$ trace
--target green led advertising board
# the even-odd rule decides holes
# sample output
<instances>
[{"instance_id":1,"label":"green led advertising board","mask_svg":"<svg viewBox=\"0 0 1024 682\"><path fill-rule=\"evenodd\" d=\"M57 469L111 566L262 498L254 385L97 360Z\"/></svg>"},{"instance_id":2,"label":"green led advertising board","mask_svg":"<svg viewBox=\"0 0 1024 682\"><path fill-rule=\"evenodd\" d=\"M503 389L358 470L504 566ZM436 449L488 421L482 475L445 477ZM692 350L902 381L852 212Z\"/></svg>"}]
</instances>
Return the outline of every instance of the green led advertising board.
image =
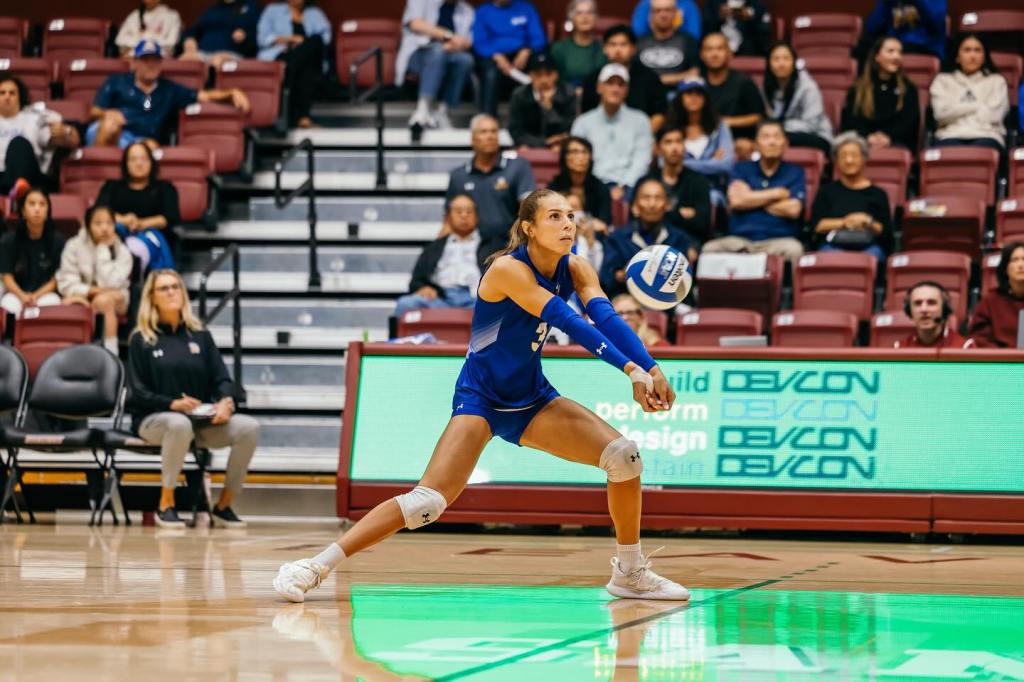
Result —
<instances>
[{"instance_id":1,"label":"green led advertising board","mask_svg":"<svg viewBox=\"0 0 1024 682\"><path fill-rule=\"evenodd\" d=\"M632 401L629 379L594 358L544 358L545 374L560 393L588 407L640 446L645 462L643 478L646 485L705 487L1024 492L1024 363L696 359L665 359L659 363L678 395L672 411L646 415ZM357 399L353 400L355 423L350 470L352 481L415 481L420 477L436 441L450 418L453 389L463 357L366 355L362 358ZM487 446L470 483L602 484L605 476L598 470L495 439Z\"/></svg>"}]
</instances>

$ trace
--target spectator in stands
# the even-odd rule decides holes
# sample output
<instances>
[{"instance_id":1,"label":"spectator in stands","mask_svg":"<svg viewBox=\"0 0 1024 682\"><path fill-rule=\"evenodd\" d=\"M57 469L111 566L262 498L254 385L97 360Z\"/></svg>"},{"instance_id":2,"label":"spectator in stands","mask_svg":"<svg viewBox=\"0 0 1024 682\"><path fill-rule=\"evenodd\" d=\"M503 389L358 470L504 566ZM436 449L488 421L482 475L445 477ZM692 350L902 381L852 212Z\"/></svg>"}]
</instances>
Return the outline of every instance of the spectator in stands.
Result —
<instances>
[{"instance_id":1,"label":"spectator in stands","mask_svg":"<svg viewBox=\"0 0 1024 682\"><path fill-rule=\"evenodd\" d=\"M770 117L782 121L788 137L790 146L816 148L827 154L830 150L832 137L832 127L824 109L823 99L818 85L806 70L797 68L798 57L793 47L784 41L774 44L769 52L764 78L764 95Z\"/></svg>"},{"instance_id":2,"label":"spectator in stands","mask_svg":"<svg viewBox=\"0 0 1024 682\"><path fill-rule=\"evenodd\" d=\"M880 37L890 36L899 40L905 47L907 52L931 54L943 60L946 38L947 0L878 0L875 8L868 16L864 26L864 37L868 43Z\"/></svg>"},{"instance_id":3,"label":"spectator in stands","mask_svg":"<svg viewBox=\"0 0 1024 682\"><path fill-rule=\"evenodd\" d=\"M476 301L478 284L488 256L503 246L499 243L483 241L477 229L478 221L476 207L472 197L467 194L457 194L449 200L445 218L449 233L426 245L417 260L412 273L409 292L398 299L394 314L399 320L409 311L427 308L472 308Z\"/></svg>"},{"instance_id":4,"label":"spectator in stands","mask_svg":"<svg viewBox=\"0 0 1024 682\"><path fill-rule=\"evenodd\" d=\"M735 163L735 154L733 141L729 127L718 115L707 94L707 87L704 80L699 78L680 83L677 95L670 104L666 125L683 130L686 167L704 175L710 184L714 203L724 206L725 200L724 193L727 179Z\"/></svg>"},{"instance_id":5,"label":"spectator in stands","mask_svg":"<svg viewBox=\"0 0 1024 682\"><path fill-rule=\"evenodd\" d=\"M401 86L405 81L407 73L417 74L419 79L417 106L409 121L410 126L446 129L452 128L449 112L460 104L466 80L474 66L472 47L472 32L475 10L466 0L408 0L402 19L402 39L396 59L396 85Z\"/></svg>"},{"instance_id":6,"label":"spectator in stands","mask_svg":"<svg viewBox=\"0 0 1024 682\"><path fill-rule=\"evenodd\" d=\"M742 159L748 159L753 150L753 139L757 124L765 116L765 105L759 88L747 74L731 69L732 52L725 36L720 33L712 33L704 36L700 54L704 67L707 93L717 112L730 128L738 157Z\"/></svg>"},{"instance_id":7,"label":"spectator in stands","mask_svg":"<svg viewBox=\"0 0 1024 682\"><path fill-rule=\"evenodd\" d=\"M609 226L612 222L611 196L607 186L593 174L593 147L586 138L570 136L563 144L560 153L560 171L549 184L549 188L569 196L579 197L581 209L593 220L598 233L607 234Z\"/></svg>"},{"instance_id":8,"label":"spectator in stands","mask_svg":"<svg viewBox=\"0 0 1024 682\"><path fill-rule=\"evenodd\" d=\"M739 162L734 169L728 189L730 216L728 236L713 240L704 245L704 252L763 252L780 255L793 262L804 252L798 237L805 196L805 175L801 166L781 160L787 148L787 140L781 122L764 120L758 127L756 138L756 149L760 155L759 161Z\"/></svg>"},{"instance_id":9,"label":"spectator in stands","mask_svg":"<svg viewBox=\"0 0 1024 682\"><path fill-rule=\"evenodd\" d=\"M497 240L503 243L507 240L510 228L515 219L520 201L536 188L533 172L528 162L520 158L507 158L500 155L498 122L494 117L486 114L477 114L470 122L473 157L463 166L459 166L452 171L446 197L446 203L458 194L465 193L472 197L477 208L481 238L485 241Z\"/></svg>"},{"instance_id":10,"label":"spectator in stands","mask_svg":"<svg viewBox=\"0 0 1024 682\"><path fill-rule=\"evenodd\" d=\"M905 338L894 343L894 348L971 348L975 346L975 341L964 338L947 323L952 310L949 294L941 284L928 280L916 283L906 291L903 308L914 324L914 331Z\"/></svg>"},{"instance_id":11,"label":"spectator in stands","mask_svg":"<svg viewBox=\"0 0 1024 682\"><path fill-rule=\"evenodd\" d=\"M235 413L234 386L212 336L193 315L184 281L174 270L159 270L150 273L143 287L136 327L129 340L127 376L129 395L127 410L131 414L133 427L140 437L152 444L161 446L161 492L156 521L160 527L184 528L174 506L175 487L192 440L199 447L230 448L224 487L210 518L214 525L238 528L246 526L230 507L239 494L259 439L260 425L253 417Z\"/></svg>"},{"instance_id":12,"label":"spectator in stands","mask_svg":"<svg viewBox=\"0 0 1024 682\"><path fill-rule=\"evenodd\" d=\"M1024 308L1024 241L1017 241L1006 244L1001 251L1001 257L997 272L998 285L996 289L986 292L976 306L969 327L969 335L980 348L1016 348L1019 332L1020 315Z\"/></svg>"},{"instance_id":13,"label":"spectator in stands","mask_svg":"<svg viewBox=\"0 0 1024 682\"><path fill-rule=\"evenodd\" d=\"M879 39L872 47L867 56L860 75L848 92L842 116L841 130L852 130L865 137L872 149L893 146L900 146L915 152L918 145L920 115L917 88L902 69L902 45L897 38L885 37Z\"/></svg>"},{"instance_id":14,"label":"spectator in stands","mask_svg":"<svg viewBox=\"0 0 1024 682\"><path fill-rule=\"evenodd\" d=\"M668 204L665 220L665 224L684 230L697 244L711 237L711 222L710 185L702 174L684 166L685 151L684 138L681 129L664 126L656 134L657 157L646 177L660 180L668 192Z\"/></svg>"},{"instance_id":15,"label":"spectator in stands","mask_svg":"<svg viewBox=\"0 0 1024 682\"><path fill-rule=\"evenodd\" d=\"M696 39L684 32L677 32L676 19L679 11L675 4L675 0L650 0L650 20L651 34L639 39L637 55L640 61L658 74L662 82L667 86L674 86L683 80L698 75L699 55Z\"/></svg>"},{"instance_id":16,"label":"spectator in stands","mask_svg":"<svg viewBox=\"0 0 1024 682\"><path fill-rule=\"evenodd\" d=\"M29 91L22 81L10 73L0 73L0 194L8 194L19 184L21 194L30 186L40 186L47 183L46 171L52 157L51 152L57 148L75 148L81 143L78 131L74 126L62 121L60 115L41 107L29 105Z\"/></svg>"},{"instance_id":17,"label":"spectator in stands","mask_svg":"<svg viewBox=\"0 0 1024 682\"><path fill-rule=\"evenodd\" d=\"M627 195L634 184L644 173L650 163L652 142L650 122L645 113L624 105L629 87L629 72L622 64L611 63L603 66L598 79L602 105L581 115L573 124L572 135L589 139L594 151L594 175L609 185L612 198L618 200Z\"/></svg>"},{"instance_id":18,"label":"spectator in stands","mask_svg":"<svg viewBox=\"0 0 1024 682\"><path fill-rule=\"evenodd\" d=\"M559 74L550 55L542 51L532 54L527 69L531 82L521 86L514 91L509 101L509 131L516 146L545 147L557 151L568 136L576 111L576 97L572 87L559 81Z\"/></svg>"},{"instance_id":19,"label":"spectator in stands","mask_svg":"<svg viewBox=\"0 0 1024 682\"><path fill-rule=\"evenodd\" d=\"M885 246L891 242L891 212L887 194L884 190L872 184L865 173L869 152L868 141L851 131L838 135L833 146L832 159L839 176L837 180L823 184L813 202L810 223L818 239L818 248L823 251L834 250L864 251L880 261L884 261L886 254Z\"/></svg>"},{"instance_id":20,"label":"spectator in stands","mask_svg":"<svg viewBox=\"0 0 1024 682\"><path fill-rule=\"evenodd\" d=\"M526 68L531 53L544 49L546 45L546 37L542 21L534 6L527 0L489 0L478 7L473 27L473 50L479 58L479 65L481 72L481 110L486 113L496 116L499 97L499 89L505 81L509 79L524 83L522 71Z\"/></svg>"},{"instance_id":21,"label":"spectator in stands","mask_svg":"<svg viewBox=\"0 0 1024 682\"><path fill-rule=\"evenodd\" d=\"M603 261L604 247L603 241L607 238L608 228L606 223L587 213L579 195L570 193L564 195L573 211L577 228L575 246L575 253L589 262L595 271L599 272Z\"/></svg>"},{"instance_id":22,"label":"spectator in stands","mask_svg":"<svg viewBox=\"0 0 1024 682\"><path fill-rule=\"evenodd\" d=\"M761 0L705 0L704 7L702 29L704 34L719 33L725 36L733 55L764 55L768 52L772 31L772 17Z\"/></svg>"},{"instance_id":23,"label":"spectator in stands","mask_svg":"<svg viewBox=\"0 0 1024 682\"><path fill-rule=\"evenodd\" d=\"M151 40L157 43L166 54L173 55L179 41L182 24L180 14L159 0L141 0L139 7L128 14L122 23L115 39L115 43L121 56L125 58L131 57L135 47L141 40Z\"/></svg>"},{"instance_id":24,"label":"spectator in stands","mask_svg":"<svg viewBox=\"0 0 1024 682\"><path fill-rule=\"evenodd\" d=\"M656 330L648 326L644 310L636 299L626 292L613 298L612 304L616 312L641 340L646 347L664 347L670 345Z\"/></svg>"},{"instance_id":25,"label":"spectator in stands","mask_svg":"<svg viewBox=\"0 0 1024 682\"><path fill-rule=\"evenodd\" d=\"M281 60L286 66L283 85L289 89L289 104L288 121L290 126L309 128L314 126L310 113L315 95L323 74L325 62L325 48L331 41L331 24L322 10L309 4L307 0L289 0L282 2L274 2L265 7L259 20L257 31L259 49L258 58L265 61Z\"/></svg>"},{"instance_id":26,"label":"spectator in stands","mask_svg":"<svg viewBox=\"0 0 1024 682\"><path fill-rule=\"evenodd\" d=\"M595 0L570 0L567 12L568 21L572 24L572 31L568 36L554 43L550 50L562 82L578 87L589 74L601 68L607 60L595 32L597 16L597 8Z\"/></svg>"},{"instance_id":27,"label":"spectator in stands","mask_svg":"<svg viewBox=\"0 0 1024 682\"><path fill-rule=\"evenodd\" d=\"M971 145L988 147L1001 152L1004 146L1006 130L1003 122L1010 108L1007 82L997 71L987 46L977 34L968 33L959 37L951 53L951 59L944 72L937 75L930 85L931 105L937 125L935 134L937 146L954 146Z\"/></svg>"},{"instance_id":28,"label":"spectator in stands","mask_svg":"<svg viewBox=\"0 0 1024 682\"><path fill-rule=\"evenodd\" d=\"M133 257L116 233L113 210L103 205L96 205L86 210L84 224L78 234L65 244L56 276L57 288L66 303L80 303L104 315L104 346L114 354L118 354L118 317L126 313L129 299L129 287L133 264Z\"/></svg>"},{"instance_id":29,"label":"spectator in stands","mask_svg":"<svg viewBox=\"0 0 1024 682\"><path fill-rule=\"evenodd\" d=\"M64 239L57 231L51 219L49 197L45 190L34 186L24 194L20 206L20 218L14 231L9 231L0 238L0 276L5 292L0 300L0 308L18 315L25 308L60 304L55 275L61 261Z\"/></svg>"},{"instance_id":30,"label":"spectator in stands","mask_svg":"<svg viewBox=\"0 0 1024 682\"><path fill-rule=\"evenodd\" d=\"M644 112L651 119L652 131L657 129L663 121L666 108L666 91L658 75L639 60L637 56L637 38L629 27L623 24L610 27L603 35L603 49L608 62L622 65L628 69L630 86L626 101L628 107ZM584 80L581 110L585 112L596 108L600 102L597 85L601 69L596 69Z\"/></svg>"},{"instance_id":31,"label":"spectator in stands","mask_svg":"<svg viewBox=\"0 0 1024 682\"><path fill-rule=\"evenodd\" d=\"M694 39L699 41L701 37L701 14L700 9L694 0L676 0L676 7L678 11L673 21L677 30L685 33ZM650 16L651 0L640 0L635 7L631 20L631 27L638 39L651 34Z\"/></svg>"},{"instance_id":32,"label":"spectator in stands","mask_svg":"<svg viewBox=\"0 0 1024 682\"><path fill-rule=\"evenodd\" d=\"M158 164L148 146L140 142L135 142L127 147L122 155L120 180L107 180L100 189L97 203L113 209L117 233L125 242L130 252L139 258L141 270L174 268L174 260L164 231L180 223L179 198L176 188L169 182L159 179Z\"/></svg>"},{"instance_id":33,"label":"spectator in stands","mask_svg":"<svg viewBox=\"0 0 1024 682\"><path fill-rule=\"evenodd\" d=\"M184 34L181 59L201 60L218 69L224 61L241 58L254 58L258 52L257 37L257 30L260 8L255 0L216 0Z\"/></svg>"},{"instance_id":34,"label":"spectator in stands","mask_svg":"<svg viewBox=\"0 0 1024 682\"><path fill-rule=\"evenodd\" d=\"M686 254L693 262L697 254L685 232L666 224L665 217L669 205L667 191L658 179L648 178L637 185L631 208L633 219L630 225L615 230L606 240L603 261L600 271L600 282L607 295L612 296L625 292L625 268L631 258L644 247L657 244L667 244Z\"/></svg>"},{"instance_id":35,"label":"spectator in stands","mask_svg":"<svg viewBox=\"0 0 1024 682\"><path fill-rule=\"evenodd\" d=\"M86 141L88 145L125 147L133 141L142 140L155 147L164 136L167 125L173 120L179 110L197 101L227 101L243 111L248 111L250 106L247 96L238 88L195 91L161 76L163 57L159 45L152 41L141 41L134 50L133 73L114 74L109 76L96 93L91 112L92 121L86 133Z\"/></svg>"}]
</instances>

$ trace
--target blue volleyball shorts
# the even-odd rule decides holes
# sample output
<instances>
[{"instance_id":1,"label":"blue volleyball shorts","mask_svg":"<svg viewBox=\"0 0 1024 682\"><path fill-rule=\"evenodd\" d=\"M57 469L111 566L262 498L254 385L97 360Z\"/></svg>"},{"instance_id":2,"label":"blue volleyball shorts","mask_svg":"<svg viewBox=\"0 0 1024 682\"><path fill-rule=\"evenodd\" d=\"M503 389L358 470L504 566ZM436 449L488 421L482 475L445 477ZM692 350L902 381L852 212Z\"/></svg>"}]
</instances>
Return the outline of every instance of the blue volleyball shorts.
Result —
<instances>
[{"instance_id":1,"label":"blue volleyball shorts","mask_svg":"<svg viewBox=\"0 0 1024 682\"><path fill-rule=\"evenodd\" d=\"M523 433L532 420L543 408L560 395L553 387L549 387L539 398L528 406L523 408L508 409L496 408L477 393L464 389L456 389L452 405L452 416L467 415L475 415L484 418L488 423L493 435L519 446Z\"/></svg>"}]
</instances>

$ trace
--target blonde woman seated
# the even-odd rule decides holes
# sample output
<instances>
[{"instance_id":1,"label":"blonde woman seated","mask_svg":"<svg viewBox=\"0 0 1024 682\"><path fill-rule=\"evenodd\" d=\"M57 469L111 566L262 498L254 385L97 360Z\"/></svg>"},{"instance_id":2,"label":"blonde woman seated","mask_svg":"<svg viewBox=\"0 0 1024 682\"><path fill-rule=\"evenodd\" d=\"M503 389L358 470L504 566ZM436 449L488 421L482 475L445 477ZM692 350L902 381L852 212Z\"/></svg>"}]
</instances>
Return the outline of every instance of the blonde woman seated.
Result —
<instances>
[{"instance_id":1,"label":"blonde woman seated","mask_svg":"<svg viewBox=\"0 0 1024 682\"><path fill-rule=\"evenodd\" d=\"M235 413L234 385L211 335L193 315L187 292L181 276L173 270L158 270L150 273L143 288L136 327L129 341L128 377L129 395L128 408L135 431L146 441L161 446L162 468L162 487L156 522L161 527L185 527L173 506L176 483L192 441L199 447L220 448L231 446L224 488L211 516L214 526L239 528L246 525L232 510L230 504L240 491L259 439L260 425L253 417Z\"/></svg>"},{"instance_id":2,"label":"blonde woman seated","mask_svg":"<svg viewBox=\"0 0 1024 682\"><path fill-rule=\"evenodd\" d=\"M645 314L644 310L637 300L629 294L620 294L611 301L616 312L648 348L654 347L669 346L670 344L658 334L658 332L647 325Z\"/></svg>"},{"instance_id":3,"label":"blonde woman seated","mask_svg":"<svg viewBox=\"0 0 1024 682\"><path fill-rule=\"evenodd\" d=\"M56 273L57 287L65 303L80 303L104 315L104 346L116 355L118 351L118 316L126 313L129 296L129 286L133 263L132 255L116 233L113 212L109 207L98 205L88 209L85 214L85 225L78 234L67 242L62 253L60 267Z\"/></svg>"}]
</instances>

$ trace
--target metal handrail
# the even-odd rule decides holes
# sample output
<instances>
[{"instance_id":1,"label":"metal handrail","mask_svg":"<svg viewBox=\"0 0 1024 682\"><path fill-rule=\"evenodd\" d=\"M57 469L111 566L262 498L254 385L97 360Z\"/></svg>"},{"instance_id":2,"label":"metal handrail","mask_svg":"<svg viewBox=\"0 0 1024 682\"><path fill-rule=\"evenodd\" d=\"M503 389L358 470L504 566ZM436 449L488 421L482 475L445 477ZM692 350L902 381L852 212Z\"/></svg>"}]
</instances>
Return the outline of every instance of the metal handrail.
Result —
<instances>
[{"instance_id":1,"label":"metal handrail","mask_svg":"<svg viewBox=\"0 0 1024 682\"><path fill-rule=\"evenodd\" d=\"M371 96L375 96L376 109L375 124L377 133L376 156L376 174L375 185L378 190L386 190L387 178L384 168L384 148L383 133L385 124L383 110L383 53L380 46L375 46L364 52L350 64L349 73L350 101L354 102L358 101L366 102ZM371 58L375 59L375 84L368 90L361 95L357 97L356 83L358 67Z\"/></svg>"},{"instance_id":2,"label":"metal handrail","mask_svg":"<svg viewBox=\"0 0 1024 682\"><path fill-rule=\"evenodd\" d=\"M240 299L240 253L237 244L232 243L202 271L200 276L199 299L199 312L202 323L206 326L220 314L229 302L233 302L232 322L233 350L232 348L235 394L235 400L238 405L244 405L248 398L243 385L242 368L242 345ZM229 256L232 260L232 289L223 295L213 311L208 311L208 285L210 277Z\"/></svg>"},{"instance_id":3,"label":"metal handrail","mask_svg":"<svg viewBox=\"0 0 1024 682\"><path fill-rule=\"evenodd\" d=\"M309 275L308 286L311 291L319 291L322 284L317 255L318 242L316 231L317 224L316 195L314 180L315 176L315 146L309 138L305 138L288 150L281 159L276 162L274 168L275 176L274 199L276 208L282 209L289 205L294 199L304 194L307 196L307 218L309 226ZM285 196L282 192L281 177L285 165L301 152L305 150L307 157L307 177L298 187L290 191Z\"/></svg>"}]
</instances>

